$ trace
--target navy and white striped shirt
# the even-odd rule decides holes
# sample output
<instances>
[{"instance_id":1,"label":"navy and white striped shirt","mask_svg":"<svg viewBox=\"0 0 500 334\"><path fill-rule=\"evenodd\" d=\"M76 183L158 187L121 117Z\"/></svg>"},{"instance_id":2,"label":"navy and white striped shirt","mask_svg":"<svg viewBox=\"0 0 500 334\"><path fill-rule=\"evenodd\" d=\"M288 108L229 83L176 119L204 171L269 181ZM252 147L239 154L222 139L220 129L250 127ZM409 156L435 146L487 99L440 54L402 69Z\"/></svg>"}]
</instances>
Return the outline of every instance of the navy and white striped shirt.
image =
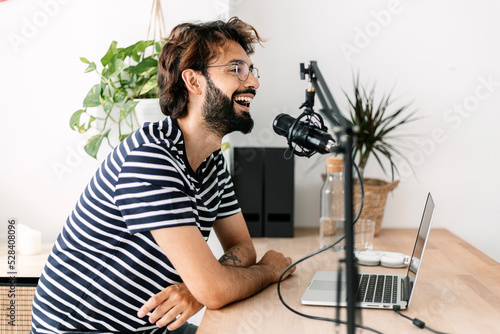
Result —
<instances>
[{"instance_id":1,"label":"navy and white striped shirt","mask_svg":"<svg viewBox=\"0 0 500 334\"><path fill-rule=\"evenodd\" d=\"M155 331L157 327L136 316L140 307L151 297L170 285L182 282L181 278L152 237L150 230L168 227L187 225L197 226L206 241L216 219L230 216L240 211L233 189L233 184L220 150L215 152L203 162L196 173L190 168L186 158L182 133L175 119L168 117L162 122L148 123L120 144L102 164L84 191L58 237L41 276L33 303L32 320L32 333L97 332L136 332Z\"/></svg>"}]
</instances>

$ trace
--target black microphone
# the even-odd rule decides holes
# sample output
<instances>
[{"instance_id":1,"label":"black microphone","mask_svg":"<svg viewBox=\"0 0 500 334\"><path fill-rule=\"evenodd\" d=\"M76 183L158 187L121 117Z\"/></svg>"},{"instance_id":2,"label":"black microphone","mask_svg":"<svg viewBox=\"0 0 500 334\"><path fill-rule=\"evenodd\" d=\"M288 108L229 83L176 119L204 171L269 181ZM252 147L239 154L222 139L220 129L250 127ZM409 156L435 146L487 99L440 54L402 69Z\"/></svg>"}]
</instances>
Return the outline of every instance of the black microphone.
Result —
<instances>
[{"instance_id":1,"label":"black microphone","mask_svg":"<svg viewBox=\"0 0 500 334\"><path fill-rule=\"evenodd\" d=\"M319 153L324 154L329 153L335 145L335 142L332 136L326 132L313 125L310 125L302 121L298 121L296 125L291 129L296 119L289 115L281 113L273 120L273 129L278 135L286 137L290 145L290 141L305 149L313 150Z\"/></svg>"}]
</instances>

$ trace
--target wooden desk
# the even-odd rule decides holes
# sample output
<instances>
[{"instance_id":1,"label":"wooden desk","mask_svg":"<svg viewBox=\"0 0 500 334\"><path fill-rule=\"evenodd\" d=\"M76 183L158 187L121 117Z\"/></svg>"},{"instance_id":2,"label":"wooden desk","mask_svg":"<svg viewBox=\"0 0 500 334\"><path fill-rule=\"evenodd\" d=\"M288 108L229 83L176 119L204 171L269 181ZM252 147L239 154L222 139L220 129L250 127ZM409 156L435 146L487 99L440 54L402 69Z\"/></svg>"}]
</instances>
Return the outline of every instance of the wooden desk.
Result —
<instances>
[{"instance_id":1,"label":"wooden desk","mask_svg":"<svg viewBox=\"0 0 500 334\"><path fill-rule=\"evenodd\" d=\"M433 329L448 333L500 333L500 264L485 255L445 229L432 229L410 309L402 311L407 316L420 319ZM335 333L336 325L332 323L307 319L292 313L279 300L275 283L253 297L227 306L219 310L206 310L197 333L237 334L258 333ZM335 308L300 305L300 298L316 270L336 270L338 253L325 252L299 264L295 273L282 283L282 295L289 305L300 312L325 317L335 317ZM296 229L295 238L255 238L254 242L259 258L270 248L280 251L296 260L317 249L318 243L318 229ZM363 325L373 328L383 333L431 333L416 327L408 320L389 310L378 310L358 309ZM411 255L416 233L415 229L383 229L374 241L374 250L395 251ZM371 272L389 271L406 273L406 269L395 269L359 266L360 271ZM340 324L339 333L345 333L347 327ZM346 320L345 307L341 313L341 319Z\"/></svg>"}]
</instances>

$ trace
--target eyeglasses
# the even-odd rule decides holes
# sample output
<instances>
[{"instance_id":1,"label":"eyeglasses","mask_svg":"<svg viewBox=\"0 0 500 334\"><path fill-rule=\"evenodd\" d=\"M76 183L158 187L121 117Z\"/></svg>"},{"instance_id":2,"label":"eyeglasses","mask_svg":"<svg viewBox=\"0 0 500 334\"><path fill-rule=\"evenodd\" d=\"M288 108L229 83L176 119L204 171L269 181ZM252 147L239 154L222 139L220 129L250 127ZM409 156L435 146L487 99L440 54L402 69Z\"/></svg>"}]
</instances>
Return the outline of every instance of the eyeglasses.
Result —
<instances>
[{"instance_id":1,"label":"eyeglasses","mask_svg":"<svg viewBox=\"0 0 500 334\"><path fill-rule=\"evenodd\" d=\"M250 73L251 72L253 76L257 79L261 78L260 77L258 69L253 67L251 69L249 66L245 61L237 61L239 62L222 65L216 65L208 66L209 68L214 67L235 66L235 69L232 71L235 71L239 80L243 82L247 80Z\"/></svg>"}]
</instances>

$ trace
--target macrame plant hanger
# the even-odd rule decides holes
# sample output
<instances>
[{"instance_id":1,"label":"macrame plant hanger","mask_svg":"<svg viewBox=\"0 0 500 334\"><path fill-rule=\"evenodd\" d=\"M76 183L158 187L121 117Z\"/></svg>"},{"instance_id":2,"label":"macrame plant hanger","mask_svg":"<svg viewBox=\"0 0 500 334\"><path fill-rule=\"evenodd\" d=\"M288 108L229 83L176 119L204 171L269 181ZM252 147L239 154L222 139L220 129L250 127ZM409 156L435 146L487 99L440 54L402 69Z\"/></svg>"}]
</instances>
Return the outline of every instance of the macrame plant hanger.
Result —
<instances>
[{"instance_id":1,"label":"macrame plant hanger","mask_svg":"<svg viewBox=\"0 0 500 334\"><path fill-rule=\"evenodd\" d=\"M152 29L152 40L156 41L161 40L165 38L165 26L161 0L153 0L151 9L150 18L147 34L146 40L149 40Z\"/></svg>"}]
</instances>

